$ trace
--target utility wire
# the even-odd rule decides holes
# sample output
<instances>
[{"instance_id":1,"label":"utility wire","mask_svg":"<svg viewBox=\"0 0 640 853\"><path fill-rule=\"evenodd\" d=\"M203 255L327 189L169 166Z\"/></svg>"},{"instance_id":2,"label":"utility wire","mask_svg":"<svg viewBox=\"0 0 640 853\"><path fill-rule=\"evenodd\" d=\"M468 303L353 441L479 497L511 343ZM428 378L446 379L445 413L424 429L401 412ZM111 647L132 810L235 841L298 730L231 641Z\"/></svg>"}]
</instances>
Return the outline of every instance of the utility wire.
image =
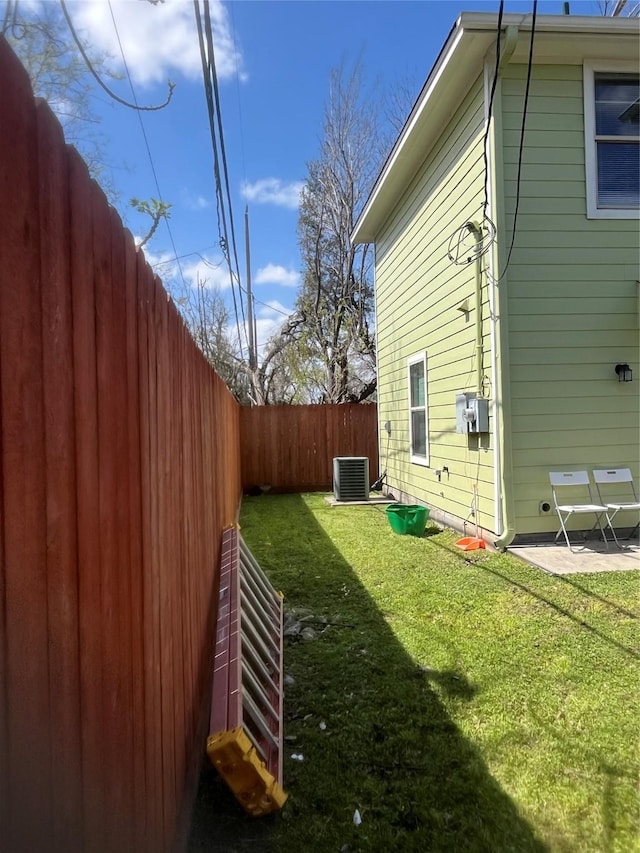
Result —
<instances>
[{"instance_id":1,"label":"utility wire","mask_svg":"<svg viewBox=\"0 0 640 853\"><path fill-rule=\"evenodd\" d=\"M199 251L194 251L175 257L171 257L157 262L151 265L152 269L174 263L176 260L194 256L199 257L204 264L214 269L218 268L220 264L213 264L201 253L217 246L213 245L204 248ZM292 311L287 312L261 300L253 295L253 301L287 318L291 316ZM243 293L248 295L244 287L240 286Z\"/></svg>"},{"instance_id":2,"label":"utility wire","mask_svg":"<svg viewBox=\"0 0 640 853\"><path fill-rule=\"evenodd\" d=\"M145 146L153 177L160 203L164 205L158 179L141 113L138 109L137 113ZM108 0L108 5L116 36L122 57L123 62L131 90L134 103L137 107L137 98L119 34L111 3L111 0ZM183 287L187 288L172 232L170 227L168 218L164 216L165 222L174 254L174 258L178 268ZM60 1L64 6L64 0Z\"/></svg>"},{"instance_id":3,"label":"utility wire","mask_svg":"<svg viewBox=\"0 0 640 853\"><path fill-rule=\"evenodd\" d=\"M253 302L261 305L288 318L295 311L286 312L257 298L252 293ZM248 295L244 287L240 287L241 291L248 297Z\"/></svg>"},{"instance_id":4,"label":"utility wire","mask_svg":"<svg viewBox=\"0 0 640 853\"><path fill-rule=\"evenodd\" d=\"M1 31L3 35L10 31L13 38L17 40L24 38L26 33L24 25L20 25L17 20L18 4L18 0L6 0L4 20ZM21 26L22 32L19 31Z\"/></svg>"},{"instance_id":5,"label":"utility wire","mask_svg":"<svg viewBox=\"0 0 640 853\"><path fill-rule=\"evenodd\" d=\"M488 151L488 142L493 114L493 108L495 93L497 86L501 56L501 32L504 10L504 0L501 0L499 8L497 26L495 68L490 93L487 120L483 142L483 161L485 177L484 187L485 195L482 212L485 218L489 202L489 174Z\"/></svg>"},{"instance_id":6,"label":"utility wire","mask_svg":"<svg viewBox=\"0 0 640 853\"><path fill-rule=\"evenodd\" d=\"M220 106L219 92L211 22L209 0L204 0L205 20L205 32L207 39L207 47L216 109L216 113L221 156L225 181L225 187L227 198L229 205L229 218L236 268L239 268L236 246L234 225L232 212L225 144Z\"/></svg>"},{"instance_id":7,"label":"utility wire","mask_svg":"<svg viewBox=\"0 0 640 853\"><path fill-rule=\"evenodd\" d=\"M246 330L246 321L240 283L239 266L236 241L227 162L222 121L214 48L212 28L211 24L209 0L204 0L205 20L205 31L207 38L209 65L211 73L216 110L220 148L228 207L232 246L239 289L239 297L243 326Z\"/></svg>"},{"instance_id":8,"label":"utility wire","mask_svg":"<svg viewBox=\"0 0 640 853\"><path fill-rule=\"evenodd\" d=\"M243 184L247 183L245 148L242 108L242 100L240 94L240 80L239 63L235 61L235 78L238 118L242 174ZM252 292L251 296L245 291L247 297L248 311L249 314L253 313L254 333L254 344L257 345L256 314L255 307L257 303L264 305L266 304L257 299ZM231 19L231 32L234 52L234 56L237 56L238 52L236 37L237 30L235 16L234 4L230 3L229 8ZM248 268L247 276L251 275Z\"/></svg>"},{"instance_id":9,"label":"utility wire","mask_svg":"<svg viewBox=\"0 0 640 853\"><path fill-rule=\"evenodd\" d=\"M482 232L481 239L476 242L472 248L468 247L465 241L474 230L472 223L468 221L453 233L450 238L447 249L447 258L457 266L470 264L485 254L493 244L496 238L496 226L487 213L489 202L489 173L488 144L493 114L493 107L498 80L501 55L501 34L504 11L504 0L500 1L496 31L496 48L495 65L490 94L482 148L484 176L484 198L481 210L481 226Z\"/></svg>"},{"instance_id":10,"label":"utility wire","mask_svg":"<svg viewBox=\"0 0 640 853\"><path fill-rule=\"evenodd\" d=\"M203 75L203 79L214 161L214 173L216 188L216 208L220 245L229 269L230 281L240 354L244 359L242 340L240 332L241 327L235 291L235 284L240 281L238 273L233 270L229 252L228 235L220 169L220 161L216 131L214 91L212 82L212 78L215 68L212 50L212 40L210 22L210 17L206 14L204 28L199 0L193 0L198 36ZM204 0L205 12L208 13L208 1ZM206 30L206 40L209 45L208 54L205 45L205 28ZM242 293L239 289L238 298L242 304ZM247 338L246 324L242 323L242 327Z\"/></svg>"},{"instance_id":11,"label":"utility wire","mask_svg":"<svg viewBox=\"0 0 640 853\"><path fill-rule=\"evenodd\" d=\"M165 108L169 103L173 95L175 84L170 81L168 83L169 92L166 100L163 104L152 106L140 106L136 103L131 103L121 98L112 91L102 80L94 68L75 29L65 4L65 0L60 0L61 7L68 26L75 43L91 74L104 91L114 100L124 106L139 111L156 111Z\"/></svg>"},{"instance_id":12,"label":"utility wire","mask_svg":"<svg viewBox=\"0 0 640 853\"><path fill-rule=\"evenodd\" d=\"M466 223L451 236L447 253L449 260L458 265L470 263L486 252L496 239L497 228L487 213L489 201L489 186L488 141L493 112L493 106L499 73L501 54L501 45L500 40L505 0L501 0L498 13L495 67L490 93L487 122L483 142L483 161L485 177L484 187L485 193L482 209L482 229L488 235L479 242L476 250L468 251L463 241L469 230L470 223ZM493 278L494 284L498 284L505 275L510 263L517 233L517 221L519 212L523 155L532 71L538 0L533 0L531 29L526 82L523 105L516 184L516 199L510 244L504 268L497 278Z\"/></svg>"},{"instance_id":13,"label":"utility wire","mask_svg":"<svg viewBox=\"0 0 640 853\"><path fill-rule=\"evenodd\" d=\"M169 264L171 264L180 259L183 259L195 255L199 257L206 263L205 257L200 253L217 247L213 245L197 251L188 252L175 257L171 257L157 262L151 265L152 269Z\"/></svg>"},{"instance_id":14,"label":"utility wire","mask_svg":"<svg viewBox=\"0 0 640 853\"><path fill-rule=\"evenodd\" d=\"M246 166L244 140L242 109L242 103L240 95L240 79L238 63L236 61L235 66L235 72L236 91L238 106L238 111L240 144L243 181L246 183ZM233 41L234 55L237 55L238 51L236 41L236 28L234 4L232 2L229 7L232 23L232 37Z\"/></svg>"},{"instance_id":15,"label":"utility wire","mask_svg":"<svg viewBox=\"0 0 640 853\"><path fill-rule=\"evenodd\" d=\"M524 98L520 139L519 145L518 164L516 184L516 197L511 241L505 266L496 283L502 280L509 266L515 242L517 231L517 222L520 200L522 166L524 146L524 141L526 130L526 122L528 111L528 104L533 63L534 44L535 38L537 14L537 4L538 0L533 0L531 29L526 82Z\"/></svg>"}]
</instances>

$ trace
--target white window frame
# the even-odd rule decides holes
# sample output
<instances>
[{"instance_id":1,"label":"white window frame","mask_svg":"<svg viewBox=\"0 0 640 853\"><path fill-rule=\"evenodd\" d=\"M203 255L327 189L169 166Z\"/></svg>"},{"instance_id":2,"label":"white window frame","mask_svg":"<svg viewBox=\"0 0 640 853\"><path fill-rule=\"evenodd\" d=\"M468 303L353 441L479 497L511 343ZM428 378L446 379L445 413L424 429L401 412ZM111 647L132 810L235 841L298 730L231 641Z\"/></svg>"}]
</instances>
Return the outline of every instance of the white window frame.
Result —
<instances>
[{"instance_id":1,"label":"white window frame","mask_svg":"<svg viewBox=\"0 0 640 853\"><path fill-rule=\"evenodd\" d=\"M638 67L632 63L609 61L585 61L583 67L585 154L587 218L592 219L606 218L617 219L635 219L640 218L640 208L598 208L598 200L597 152L595 108L595 94L594 75L599 72L612 72L638 74ZM637 139L633 136L632 141Z\"/></svg>"},{"instance_id":2,"label":"white window frame","mask_svg":"<svg viewBox=\"0 0 640 853\"><path fill-rule=\"evenodd\" d=\"M408 396L407 400L408 408L409 434L409 449L411 462L420 465L427 467L429 466L429 429L428 406L428 385L427 362L427 353L425 352L410 357L407 361L407 368ZM413 439L412 416L412 412L424 410L425 424L425 456L413 454ZM424 378L424 396L425 394L424 406L412 406L411 393L411 367L419 363L423 364Z\"/></svg>"}]
</instances>

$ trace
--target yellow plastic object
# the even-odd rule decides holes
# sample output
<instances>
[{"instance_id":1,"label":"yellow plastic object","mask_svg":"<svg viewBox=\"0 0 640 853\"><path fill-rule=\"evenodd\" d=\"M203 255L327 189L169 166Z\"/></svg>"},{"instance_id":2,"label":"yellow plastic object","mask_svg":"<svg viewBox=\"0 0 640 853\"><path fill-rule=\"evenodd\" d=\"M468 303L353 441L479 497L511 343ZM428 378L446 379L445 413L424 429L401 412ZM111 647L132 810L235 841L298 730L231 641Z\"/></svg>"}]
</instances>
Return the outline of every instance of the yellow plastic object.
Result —
<instances>
[{"instance_id":1,"label":"yellow plastic object","mask_svg":"<svg viewBox=\"0 0 640 853\"><path fill-rule=\"evenodd\" d=\"M255 748L241 726L209 736L207 744L207 751L209 758L246 812L255 817L262 816L281 809L286 801L287 795L259 757Z\"/></svg>"}]
</instances>

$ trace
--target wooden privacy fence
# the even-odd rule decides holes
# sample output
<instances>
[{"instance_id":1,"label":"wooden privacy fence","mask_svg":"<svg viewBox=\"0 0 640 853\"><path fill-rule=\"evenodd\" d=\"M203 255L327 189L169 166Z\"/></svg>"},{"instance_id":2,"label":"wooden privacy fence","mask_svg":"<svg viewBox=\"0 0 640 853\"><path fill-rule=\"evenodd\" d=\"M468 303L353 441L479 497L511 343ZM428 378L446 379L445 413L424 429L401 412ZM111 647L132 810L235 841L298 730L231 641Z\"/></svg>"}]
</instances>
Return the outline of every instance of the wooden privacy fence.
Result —
<instances>
[{"instance_id":1,"label":"wooden privacy fence","mask_svg":"<svg viewBox=\"0 0 640 853\"><path fill-rule=\"evenodd\" d=\"M235 519L240 497L238 405L196 349L174 307L75 152L65 146L59 126L46 105L34 103L26 74L0 37L0 454L0 850L12 853L180 850L206 736L214 630L215 588L222 528Z\"/></svg>"},{"instance_id":2,"label":"wooden privacy fence","mask_svg":"<svg viewBox=\"0 0 640 853\"><path fill-rule=\"evenodd\" d=\"M343 404L318 406L272 406L241 409L240 418L242 484L245 490L268 484L273 492L292 492L326 490L332 487L332 459L337 456L368 456L370 484L374 482L378 475L377 407L372 404Z\"/></svg>"},{"instance_id":3,"label":"wooden privacy fence","mask_svg":"<svg viewBox=\"0 0 640 853\"><path fill-rule=\"evenodd\" d=\"M372 481L377 474L376 406L276 407L241 409L195 347L172 303L74 150L65 145L60 127L46 105L34 102L25 72L0 36L0 628L0 851L39 853L157 853L182 850L207 734L220 551L223 528L236 520L242 485L271 484L275 492L330 488L333 455L368 455Z\"/></svg>"}]
</instances>

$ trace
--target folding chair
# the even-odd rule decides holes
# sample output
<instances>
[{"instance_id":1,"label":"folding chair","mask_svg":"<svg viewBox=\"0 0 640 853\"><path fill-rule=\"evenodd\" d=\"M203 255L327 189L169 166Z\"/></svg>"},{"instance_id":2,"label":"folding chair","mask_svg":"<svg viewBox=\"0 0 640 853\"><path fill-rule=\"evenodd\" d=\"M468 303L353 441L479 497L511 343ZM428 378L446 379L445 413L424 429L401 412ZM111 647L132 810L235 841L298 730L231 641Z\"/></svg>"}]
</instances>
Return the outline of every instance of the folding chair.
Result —
<instances>
[{"instance_id":1,"label":"folding chair","mask_svg":"<svg viewBox=\"0 0 640 853\"><path fill-rule=\"evenodd\" d=\"M563 532L569 550L575 553L571 545L566 526L566 522L575 514L591 514L597 516L593 527L599 526L605 545L608 550L608 542L602 521L603 515L611 529L611 522L609 518L607 505L595 503L587 471L574 471L572 472L550 472L549 475L555 509L559 518L561 526L556 535L555 542ZM573 488L572 496L576 495L577 487L581 487L581 493L589 498L588 503L575 503L571 504L559 503L558 498L558 491L569 487Z\"/></svg>"},{"instance_id":2,"label":"folding chair","mask_svg":"<svg viewBox=\"0 0 640 853\"><path fill-rule=\"evenodd\" d=\"M618 512L627 510L640 512L640 499L635 487L631 470L626 468L592 470L600 502L607 506L610 527L616 543L619 544L612 524ZM640 525L640 520L632 530L629 539L631 539ZM607 487L611 484L618 484L614 493ZM626 483L627 489L623 489Z\"/></svg>"}]
</instances>

